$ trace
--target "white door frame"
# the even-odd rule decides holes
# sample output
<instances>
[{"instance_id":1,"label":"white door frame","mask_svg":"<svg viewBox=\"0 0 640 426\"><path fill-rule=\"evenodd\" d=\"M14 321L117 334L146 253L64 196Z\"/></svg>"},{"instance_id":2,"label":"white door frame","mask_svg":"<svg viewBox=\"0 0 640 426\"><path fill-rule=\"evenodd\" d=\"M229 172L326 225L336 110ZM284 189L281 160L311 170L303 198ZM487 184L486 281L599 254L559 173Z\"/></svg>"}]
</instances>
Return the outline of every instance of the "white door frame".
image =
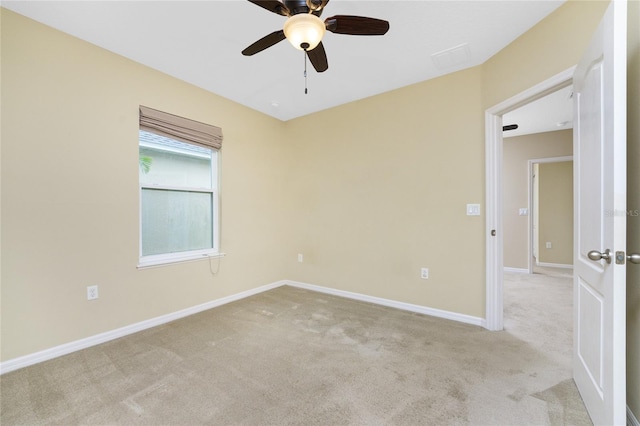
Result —
<instances>
[{"instance_id":1,"label":"white door frame","mask_svg":"<svg viewBox=\"0 0 640 426\"><path fill-rule=\"evenodd\" d=\"M533 245L534 241L533 223L536 219L533 214L534 210L533 177L533 164L540 164L573 161L573 155L569 156L552 157L528 160L528 237L528 270L529 274L533 273L534 262L533 261L534 257L533 255L534 249ZM538 254L538 262L539 260L539 252Z\"/></svg>"},{"instance_id":2,"label":"white door frame","mask_svg":"<svg viewBox=\"0 0 640 426\"><path fill-rule=\"evenodd\" d=\"M484 326L489 330L498 331L503 329L503 275L504 271L503 252L503 220L502 216L503 200L502 167L503 158L502 115L565 87L571 84L575 67L574 66L490 108L485 111L485 166L486 174L485 178L486 190L486 251L486 301Z\"/></svg>"}]
</instances>

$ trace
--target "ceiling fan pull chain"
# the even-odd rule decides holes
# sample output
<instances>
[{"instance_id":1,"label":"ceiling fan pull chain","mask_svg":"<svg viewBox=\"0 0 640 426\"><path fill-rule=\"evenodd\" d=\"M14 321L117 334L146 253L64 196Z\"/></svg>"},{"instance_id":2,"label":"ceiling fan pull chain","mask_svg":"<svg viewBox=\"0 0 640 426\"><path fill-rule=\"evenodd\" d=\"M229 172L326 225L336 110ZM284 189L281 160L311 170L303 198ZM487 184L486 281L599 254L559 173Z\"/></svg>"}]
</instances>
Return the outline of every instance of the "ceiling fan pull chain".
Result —
<instances>
[{"instance_id":1,"label":"ceiling fan pull chain","mask_svg":"<svg viewBox=\"0 0 640 426\"><path fill-rule=\"evenodd\" d=\"M306 48L303 52L304 56L304 70L305 88L305 94L308 94L307 83L307 53Z\"/></svg>"}]
</instances>

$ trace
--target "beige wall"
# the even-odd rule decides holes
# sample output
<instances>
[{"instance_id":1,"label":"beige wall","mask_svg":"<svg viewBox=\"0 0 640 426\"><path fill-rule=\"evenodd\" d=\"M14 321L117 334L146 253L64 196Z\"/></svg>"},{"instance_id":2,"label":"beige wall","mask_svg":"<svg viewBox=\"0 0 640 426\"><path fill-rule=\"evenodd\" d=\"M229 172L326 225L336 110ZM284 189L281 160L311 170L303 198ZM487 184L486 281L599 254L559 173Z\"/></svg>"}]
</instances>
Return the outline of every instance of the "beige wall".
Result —
<instances>
[{"instance_id":1,"label":"beige wall","mask_svg":"<svg viewBox=\"0 0 640 426\"><path fill-rule=\"evenodd\" d=\"M628 196L627 208L633 213L628 216L627 248L628 252L640 253L640 96L640 31L640 1L634 0L628 2L628 98L627 124L628 128ZM629 264L627 268L627 387L627 402L637 419L640 419L640 265Z\"/></svg>"},{"instance_id":2,"label":"beige wall","mask_svg":"<svg viewBox=\"0 0 640 426\"><path fill-rule=\"evenodd\" d=\"M280 212L284 200L283 123L7 11L2 11L2 248L2 360L11 359L277 281L282 278L284 251L281 241L285 220ZM207 260L138 271L138 106L142 104L222 127L225 139L222 154L222 249L228 256L220 261L220 272L213 277ZM87 302L85 287L99 284L99 300Z\"/></svg>"},{"instance_id":3,"label":"beige wall","mask_svg":"<svg viewBox=\"0 0 640 426\"><path fill-rule=\"evenodd\" d=\"M543 263L566 265L573 265L573 161L542 163L538 167L539 185L539 257L538 262ZM551 248L546 248L546 242L551 242Z\"/></svg>"},{"instance_id":4,"label":"beige wall","mask_svg":"<svg viewBox=\"0 0 640 426\"><path fill-rule=\"evenodd\" d=\"M528 207L529 186L528 177L528 161L534 159L541 159L554 157L571 156L573 140L572 129L504 138L503 147L503 215L504 237L504 267L523 269L528 269L529 216L519 216L519 209Z\"/></svg>"},{"instance_id":5,"label":"beige wall","mask_svg":"<svg viewBox=\"0 0 640 426\"><path fill-rule=\"evenodd\" d=\"M484 316L484 216L466 217L466 203L482 203L484 151L481 97L481 70L477 67L288 122L287 127L293 179L289 180L290 208L293 213L293 239L288 256L290 267L286 275L291 279L480 317ZM429 267L429 280L420 280L420 267ZM296 252L305 254L305 262L301 264L295 262Z\"/></svg>"},{"instance_id":6,"label":"beige wall","mask_svg":"<svg viewBox=\"0 0 640 426\"><path fill-rule=\"evenodd\" d=\"M569 0L550 15L483 64L483 107L489 108L577 64L590 40L592 34L607 8L609 1L577 0Z\"/></svg>"}]
</instances>

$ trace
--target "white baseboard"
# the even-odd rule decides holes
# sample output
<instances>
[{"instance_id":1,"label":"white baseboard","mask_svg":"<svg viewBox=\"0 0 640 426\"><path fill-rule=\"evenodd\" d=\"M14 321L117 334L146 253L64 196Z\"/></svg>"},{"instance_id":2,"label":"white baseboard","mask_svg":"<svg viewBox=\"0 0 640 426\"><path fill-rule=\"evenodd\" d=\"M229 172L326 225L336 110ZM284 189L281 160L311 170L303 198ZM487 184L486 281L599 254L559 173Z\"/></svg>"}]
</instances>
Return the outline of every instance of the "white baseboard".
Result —
<instances>
[{"instance_id":1,"label":"white baseboard","mask_svg":"<svg viewBox=\"0 0 640 426\"><path fill-rule=\"evenodd\" d=\"M254 295L285 285L296 287L394 308L474 325L485 327L485 319L447 311L355 293L287 280L283 280L266 285L174 312L85 338L57 346L27 355L5 361L0 363L0 375L65 355L100 344L173 321L191 315Z\"/></svg>"},{"instance_id":2,"label":"white baseboard","mask_svg":"<svg viewBox=\"0 0 640 426\"><path fill-rule=\"evenodd\" d=\"M291 286L310 290L333 295L356 300L394 308L436 317L484 327L485 319L463 314L417 305L356 293L319 286L311 284L285 280L285 284Z\"/></svg>"},{"instance_id":3,"label":"white baseboard","mask_svg":"<svg viewBox=\"0 0 640 426\"><path fill-rule=\"evenodd\" d=\"M573 265L569 264L560 264L541 262L536 262L536 266L545 267L560 268L569 269L573 269Z\"/></svg>"},{"instance_id":4,"label":"white baseboard","mask_svg":"<svg viewBox=\"0 0 640 426\"><path fill-rule=\"evenodd\" d=\"M627 404L627 426L640 426L640 423L637 418L631 410L629 406Z\"/></svg>"},{"instance_id":5,"label":"white baseboard","mask_svg":"<svg viewBox=\"0 0 640 426\"><path fill-rule=\"evenodd\" d=\"M504 267L504 272L507 273L527 274L529 274L529 270L524 268L520 268Z\"/></svg>"},{"instance_id":6,"label":"white baseboard","mask_svg":"<svg viewBox=\"0 0 640 426\"><path fill-rule=\"evenodd\" d=\"M266 285L184 309L179 311L167 314L96 335L57 346L31 354L5 361L0 363L0 375L22 368L75 352L83 349L103 343L141 331L179 319L191 315L254 295L284 285L284 280Z\"/></svg>"}]
</instances>

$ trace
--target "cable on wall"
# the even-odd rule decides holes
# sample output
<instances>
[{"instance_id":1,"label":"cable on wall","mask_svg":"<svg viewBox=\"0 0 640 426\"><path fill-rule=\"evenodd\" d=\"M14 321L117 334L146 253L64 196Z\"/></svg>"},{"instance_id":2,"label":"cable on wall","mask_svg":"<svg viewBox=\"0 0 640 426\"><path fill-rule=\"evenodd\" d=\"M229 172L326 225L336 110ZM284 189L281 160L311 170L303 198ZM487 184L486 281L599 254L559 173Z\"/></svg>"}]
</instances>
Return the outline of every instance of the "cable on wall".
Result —
<instances>
[{"instance_id":1,"label":"cable on wall","mask_svg":"<svg viewBox=\"0 0 640 426\"><path fill-rule=\"evenodd\" d=\"M212 265L212 257L214 256L209 256L209 266L210 272L212 276L216 276L219 271L220 267L220 260L222 256L218 255L217 257L217 264L216 269L214 272Z\"/></svg>"}]
</instances>

